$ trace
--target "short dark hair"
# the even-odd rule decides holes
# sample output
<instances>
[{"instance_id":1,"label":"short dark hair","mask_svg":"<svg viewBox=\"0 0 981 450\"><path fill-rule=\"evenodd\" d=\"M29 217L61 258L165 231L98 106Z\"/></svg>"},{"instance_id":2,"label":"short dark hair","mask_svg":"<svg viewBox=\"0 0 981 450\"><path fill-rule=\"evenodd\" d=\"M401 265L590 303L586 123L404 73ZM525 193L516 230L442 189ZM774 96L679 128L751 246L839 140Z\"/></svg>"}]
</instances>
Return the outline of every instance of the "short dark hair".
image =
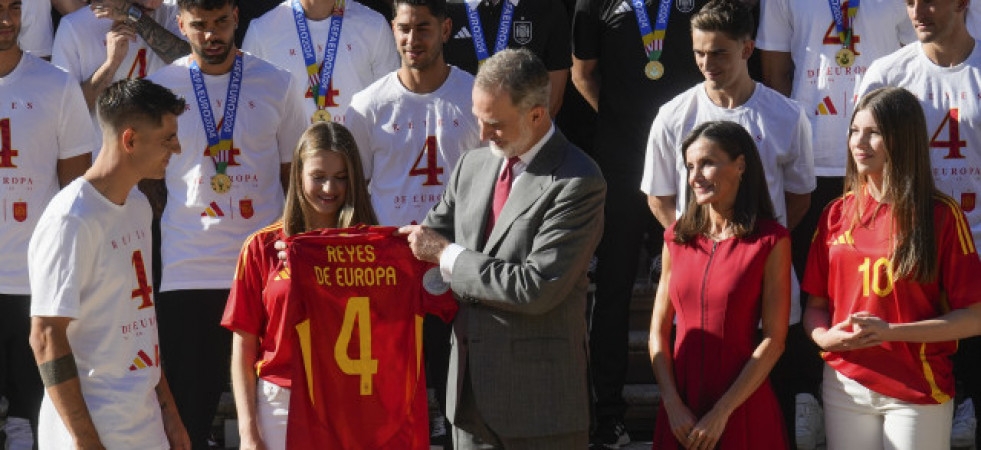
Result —
<instances>
[{"instance_id":1,"label":"short dark hair","mask_svg":"<svg viewBox=\"0 0 981 450\"><path fill-rule=\"evenodd\" d=\"M103 129L121 130L139 123L144 124L148 123L158 127L162 125L162 120L165 114L171 114L177 116L183 113L185 109L185 100L176 96L173 92L164 87L144 79L125 79L112 83L96 100L96 106L100 124Z\"/></svg>"},{"instance_id":2,"label":"short dark hair","mask_svg":"<svg viewBox=\"0 0 981 450\"><path fill-rule=\"evenodd\" d=\"M440 19L443 19L447 17L447 11L446 0L394 0L392 6L393 12L397 13L397 10L400 5L419 6L423 6L427 7L432 15Z\"/></svg>"},{"instance_id":3,"label":"short dark hair","mask_svg":"<svg viewBox=\"0 0 981 450\"><path fill-rule=\"evenodd\" d=\"M733 161L742 155L746 165L737 190L733 211L732 224L735 236L742 238L756 233L759 219L775 219L774 209L770 196L761 159L752 136L739 124L729 121L709 121L699 125L684 139L680 156L686 159L688 148L699 139L706 139L716 144ZM696 235L708 232L710 225L708 205L697 205L690 186L687 186L688 201L685 211L676 224L674 242L681 244L689 243Z\"/></svg>"},{"instance_id":4,"label":"short dark hair","mask_svg":"<svg viewBox=\"0 0 981 450\"><path fill-rule=\"evenodd\" d=\"M756 28L751 10L739 0L712 0L701 8L691 19L691 28L703 31L724 33L730 38L734 40L752 39Z\"/></svg>"},{"instance_id":5,"label":"short dark hair","mask_svg":"<svg viewBox=\"0 0 981 450\"><path fill-rule=\"evenodd\" d=\"M189 10L193 8L197 8L205 10L216 10L230 4L233 8L237 6L237 0L177 0L177 3L180 10Z\"/></svg>"}]
</instances>

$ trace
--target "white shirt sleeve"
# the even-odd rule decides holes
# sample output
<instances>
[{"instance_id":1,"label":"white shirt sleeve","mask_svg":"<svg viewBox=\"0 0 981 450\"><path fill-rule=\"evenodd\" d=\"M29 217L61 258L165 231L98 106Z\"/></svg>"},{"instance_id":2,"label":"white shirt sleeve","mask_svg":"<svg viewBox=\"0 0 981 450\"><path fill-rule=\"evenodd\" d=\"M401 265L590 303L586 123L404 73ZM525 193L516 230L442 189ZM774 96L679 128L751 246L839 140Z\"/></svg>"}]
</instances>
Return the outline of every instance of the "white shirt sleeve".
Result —
<instances>
[{"instance_id":1,"label":"white shirt sleeve","mask_svg":"<svg viewBox=\"0 0 981 450\"><path fill-rule=\"evenodd\" d=\"M393 35L390 28L386 27L387 32L382 32L376 33L377 38L375 44L371 61L372 81L379 79L389 73L396 70L400 67L401 63L400 57L396 49ZM382 20L383 24L387 25L386 21Z\"/></svg>"},{"instance_id":2,"label":"white shirt sleeve","mask_svg":"<svg viewBox=\"0 0 981 450\"><path fill-rule=\"evenodd\" d=\"M813 143L810 123L802 109L798 107L799 115L796 126L796 131L793 135L793 142L789 142L791 158L783 167L784 187L785 191L797 194L804 194L812 192L816 187L813 156Z\"/></svg>"},{"instance_id":3,"label":"white shirt sleeve","mask_svg":"<svg viewBox=\"0 0 981 450\"><path fill-rule=\"evenodd\" d=\"M52 64L66 71L79 83L89 78L93 74L83 74L81 71L80 50L77 44L78 38L70 21L62 20L55 35L54 44L52 50Z\"/></svg>"},{"instance_id":4,"label":"white shirt sleeve","mask_svg":"<svg viewBox=\"0 0 981 450\"><path fill-rule=\"evenodd\" d=\"M882 62L882 57L873 62L862 77L860 84L856 86L854 102L857 108L859 100L866 94L871 91L886 85L884 69Z\"/></svg>"},{"instance_id":5,"label":"white shirt sleeve","mask_svg":"<svg viewBox=\"0 0 981 450\"><path fill-rule=\"evenodd\" d=\"M452 273L455 262L461 253L466 250L463 246L455 243L450 243L444 250L440 257L439 263L440 267L440 272L443 278L444 282L449 283L452 281Z\"/></svg>"},{"instance_id":6,"label":"white shirt sleeve","mask_svg":"<svg viewBox=\"0 0 981 450\"><path fill-rule=\"evenodd\" d=\"M38 57L51 57L54 33L51 15L51 3L46 0L23 1L22 14L22 25L19 40L20 48Z\"/></svg>"},{"instance_id":7,"label":"white shirt sleeve","mask_svg":"<svg viewBox=\"0 0 981 450\"><path fill-rule=\"evenodd\" d=\"M373 126L372 121L369 117L368 104L370 101L363 91L354 95L346 115L346 120L345 124L352 135L358 147L364 172L365 179L370 181L373 174L373 158L374 154L371 130Z\"/></svg>"},{"instance_id":8,"label":"white shirt sleeve","mask_svg":"<svg viewBox=\"0 0 981 450\"><path fill-rule=\"evenodd\" d=\"M640 190L650 196L665 196L678 195L677 189L678 175L676 168L676 160L679 149L676 142L672 139L665 123L665 111L663 107L654 120L647 142L643 175Z\"/></svg>"},{"instance_id":9,"label":"white shirt sleeve","mask_svg":"<svg viewBox=\"0 0 981 450\"><path fill-rule=\"evenodd\" d=\"M277 137L280 155L280 161L282 164L291 163L293 152L302 134L306 129L310 123L310 118L305 116L302 104L303 99L301 91L292 87L293 81L292 77L286 74L287 87L284 93L285 98L283 115L279 124L277 132Z\"/></svg>"},{"instance_id":10,"label":"white shirt sleeve","mask_svg":"<svg viewBox=\"0 0 981 450\"><path fill-rule=\"evenodd\" d=\"M56 131L59 149L58 158L65 159L97 151L99 143L95 130L80 88L78 84L73 83L65 87L60 112L61 112Z\"/></svg>"},{"instance_id":11,"label":"white shirt sleeve","mask_svg":"<svg viewBox=\"0 0 981 450\"><path fill-rule=\"evenodd\" d=\"M786 0L762 0L761 4L760 21L756 42L756 46L762 50L785 52L791 52L792 48L793 29L792 21Z\"/></svg>"},{"instance_id":12,"label":"white shirt sleeve","mask_svg":"<svg viewBox=\"0 0 981 450\"><path fill-rule=\"evenodd\" d=\"M82 287L91 274L93 268L91 262L84 261L85 257L93 254L95 248L91 248L95 240L85 232L80 221L76 218L68 216L61 216L39 222L31 240L28 261L31 289L31 316L77 317L80 312L80 295Z\"/></svg>"},{"instance_id":13,"label":"white shirt sleeve","mask_svg":"<svg viewBox=\"0 0 981 450\"><path fill-rule=\"evenodd\" d=\"M242 50L255 56L263 59L267 59L269 55L266 55L262 46L261 31L261 22L257 19L252 19L250 23L243 40Z\"/></svg>"}]
</instances>

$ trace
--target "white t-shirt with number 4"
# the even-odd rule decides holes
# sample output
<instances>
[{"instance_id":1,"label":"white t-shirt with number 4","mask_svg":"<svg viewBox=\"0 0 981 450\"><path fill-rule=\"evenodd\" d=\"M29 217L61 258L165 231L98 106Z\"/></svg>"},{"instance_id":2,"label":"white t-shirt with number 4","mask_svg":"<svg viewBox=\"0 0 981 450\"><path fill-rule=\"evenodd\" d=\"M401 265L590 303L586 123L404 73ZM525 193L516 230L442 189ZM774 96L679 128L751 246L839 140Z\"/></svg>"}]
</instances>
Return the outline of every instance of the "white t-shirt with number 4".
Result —
<instances>
[{"instance_id":1,"label":"white t-shirt with number 4","mask_svg":"<svg viewBox=\"0 0 981 450\"><path fill-rule=\"evenodd\" d=\"M346 6L337 53L326 101L327 109L335 122L346 124L346 113L353 95L388 73L398 68L400 64L390 26L380 14L356 2L348 0ZM297 32L290 0L286 0L250 23L242 46L244 50L287 70L292 74L294 87L304 93L303 107L308 120L316 110L307 75L306 65ZM323 62L331 20L307 20L318 66L318 74Z\"/></svg>"},{"instance_id":2,"label":"white t-shirt with number 4","mask_svg":"<svg viewBox=\"0 0 981 450\"><path fill-rule=\"evenodd\" d=\"M942 67L935 64L924 54L920 42L915 42L873 63L857 91L859 97L879 87L894 86L907 89L919 99L924 111L930 145L930 159L936 187L959 203L966 214L976 245L981 245L981 208L978 204L978 196L981 191L981 42L976 42L973 51L964 62L953 67Z\"/></svg>"},{"instance_id":3,"label":"white t-shirt with number 4","mask_svg":"<svg viewBox=\"0 0 981 450\"><path fill-rule=\"evenodd\" d=\"M156 318L151 280L151 208L145 196L135 188L130 192L123 205L112 203L83 178L78 178L57 194L44 212L31 240L28 260L32 290L31 316L72 318L66 333L77 367L84 399L103 444L109 449L169 449L155 390L161 376ZM74 448L73 441L49 397L46 393L41 407L38 433L40 448Z\"/></svg>"},{"instance_id":4,"label":"white t-shirt with number 4","mask_svg":"<svg viewBox=\"0 0 981 450\"><path fill-rule=\"evenodd\" d=\"M348 115L348 127L354 136L360 150L366 178L370 179L369 187L372 203L381 226L397 226L422 222L430 208L441 199L448 180L462 152L478 147L480 143L478 123L472 113L472 98L473 76L455 67L451 67L450 75L436 91L426 94L413 93L402 85L396 72L392 72L354 96Z\"/></svg>"},{"instance_id":5,"label":"white t-shirt with number 4","mask_svg":"<svg viewBox=\"0 0 981 450\"><path fill-rule=\"evenodd\" d=\"M281 217L284 199L280 176L280 165L291 162L293 150L310 121L302 113L300 93L292 88L290 74L248 53L243 53L243 74L226 173L232 182L229 191L222 193L212 190L211 180L216 174L216 166L208 151L208 142L190 77L190 57L182 57L149 78L187 100L187 109L178 119L178 136L183 152L171 157L166 176L168 199L161 219L162 247L162 270L161 291L189 289L229 289L236 262L243 242L255 231L272 223ZM220 75L202 74L217 127L222 121L230 73Z\"/></svg>"},{"instance_id":6,"label":"white t-shirt with number 4","mask_svg":"<svg viewBox=\"0 0 981 450\"><path fill-rule=\"evenodd\" d=\"M828 2L823 0L767 0L762 2L760 25L756 45L763 50L791 53L794 64L794 78L791 98L798 101L804 109L811 123L813 132L815 172L817 176L843 177L847 159L847 132L851 112L854 107L854 90L868 66L876 59L899 49L902 45L916 40L904 3L893 0L862 0L855 19L854 32L850 48L855 54L854 64L847 68L838 65L834 57L842 47ZM844 7L849 3L843 0Z\"/></svg>"},{"instance_id":7,"label":"white t-shirt with number 4","mask_svg":"<svg viewBox=\"0 0 981 450\"><path fill-rule=\"evenodd\" d=\"M29 239L40 216L49 201L60 189L57 173L58 161L93 152L96 148L96 137L79 87L63 71L32 55L25 53L12 71L0 79L0 136L0 264L0 293L22 295L30 293L26 260Z\"/></svg>"}]
</instances>

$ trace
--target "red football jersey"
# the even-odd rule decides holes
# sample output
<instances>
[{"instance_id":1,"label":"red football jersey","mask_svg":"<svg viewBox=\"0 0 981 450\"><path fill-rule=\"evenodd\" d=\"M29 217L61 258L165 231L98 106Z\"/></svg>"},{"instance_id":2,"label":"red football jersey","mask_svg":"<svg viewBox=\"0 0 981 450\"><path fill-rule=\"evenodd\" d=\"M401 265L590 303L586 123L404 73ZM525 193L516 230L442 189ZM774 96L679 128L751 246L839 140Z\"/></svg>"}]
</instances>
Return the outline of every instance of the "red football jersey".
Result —
<instances>
[{"instance_id":1,"label":"red football jersey","mask_svg":"<svg viewBox=\"0 0 981 450\"><path fill-rule=\"evenodd\" d=\"M436 314L448 322L459 308L435 265L418 261L412 254L405 237L393 235L396 227L362 227L325 230L293 236L288 241L289 250L291 319L297 331L299 349L291 396L286 445L291 449L429 449L428 410L424 368L422 362L422 326L424 313Z\"/></svg>"},{"instance_id":2,"label":"red football jersey","mask_svg":"<svg viewBox=\"0 0 981 450\"><path fill-rule=\"evenodd\" d=\"M964 214L953 200L944 196L934 197L934 221L937 244L939 275L935 282L923 284L906 279L894 279L889 260L893 242L890 204L883 204L877 210L873 199L866 195L865 215L860 225L850 226L855 209L856 196L849 194L833 203L824 211L812 243L802 288L810 294L828 298L832 324L840 323L856 312L867 311L890 323L907 323L938 317L953 309L964 308L980 300L976 294L981 291L981 264ZM942 403L953 397L954 383L949 356L956 351L957 342L951 341L938 343L887 342L875 347L841 352L823 352L822 357L837 371L876 392L908 402L921 404Z\"/></svg>"}]
</instances>

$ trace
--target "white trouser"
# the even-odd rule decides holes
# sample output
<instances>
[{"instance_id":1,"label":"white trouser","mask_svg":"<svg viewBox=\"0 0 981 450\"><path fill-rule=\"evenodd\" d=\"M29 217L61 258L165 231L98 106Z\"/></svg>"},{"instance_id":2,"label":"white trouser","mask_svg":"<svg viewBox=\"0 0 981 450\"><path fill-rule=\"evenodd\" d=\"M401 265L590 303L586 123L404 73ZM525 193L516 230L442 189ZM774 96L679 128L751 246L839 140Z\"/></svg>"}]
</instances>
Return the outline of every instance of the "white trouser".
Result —
<instances>
[{"instance_id":1,"label":"white trouser","mask_svg":"<svg viewBox=\"0 0 981 450\"><path fill-rule=\"evenodd\" d=\"M825 364L822 390L823 396L828 450L948 450L954 402L948 401L942 404L916 404L906 402L874 392L857 382L844 376L829 366Z\"/></svg>"},{"instance_id":2,"label":"white trouser","mask_svg":"<svg viewBox=\"0 0 981 450\"><path fill-rule=\"evenodd\" d=\"M257 383L256 404L256 411L260 433L268 450L286 450L287 417L290 398L290 390L264 380L260 378Z\"/></svg>"}]
</instances>

